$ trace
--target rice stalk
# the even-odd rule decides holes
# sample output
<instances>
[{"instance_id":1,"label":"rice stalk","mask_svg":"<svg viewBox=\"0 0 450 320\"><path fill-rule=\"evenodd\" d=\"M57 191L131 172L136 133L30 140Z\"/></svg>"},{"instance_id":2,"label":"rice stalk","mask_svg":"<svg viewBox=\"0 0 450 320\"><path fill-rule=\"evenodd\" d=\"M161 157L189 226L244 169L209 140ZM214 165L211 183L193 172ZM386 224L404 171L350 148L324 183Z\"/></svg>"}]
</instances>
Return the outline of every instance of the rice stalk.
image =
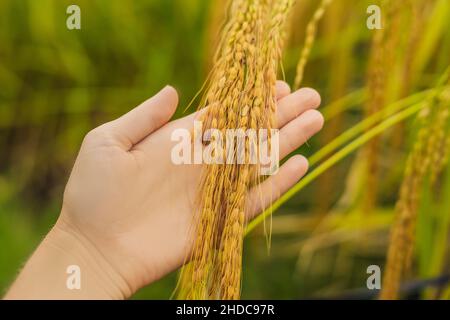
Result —
<instances>
[{"instance_id":1,"label":"rice stalk","mask_svg":"<svg viewBox=\"0 0 450 320\"><path fill-rule=\"evenodd\" d=\"M399 98L403 98L409 94L416 84L417 77L413 73L413 65L423 32L425 22L426 8L428 1L418 0L408 0L402 11L403 15L411 16L408 22L410 28L404 28L408 30L406 42L404 45L403 55L398 63L401 67L400 73L399 77L394 79L400 86L398 94ZM392 142L394 149L399 149L404 145L406 133L406 129L404 124L400 124L394 133Z\"/></svg>"},{"instance_id":2,"label":"rice stalk","mask_svg":"<svg viewBox=\"0 0 450 320\"><path fill-rule=\"evenodd\" d=\"M447 124L450 117L450 90L448 89L443 91L440 98L441 108L440 112L432 129L432 135L435 141L435 148L429 151L431 155L430 176L430 185L434 187L438 183L439 177L445 169L448 159L450 150L449 149L450 138L448 134L449 129Z\"/></svg>"},{"instance_id":3,"label":"rice stalk","mask_svg":"<svg viewBox=\"0 0 450 320\"><path fill-rule=\"evenodd\" d=\"M412 81L414 78L412 74L413 65L415 54L417 50L419 43L421 35L425 22L425 8L428 1L417 1L412 0L409 4L411 8L412 16L412 20L410 26L409 37L407 41L403 66L403 69L401 77L401 85L400 98L408 95L413 85Z\"/></svg>"},{"instance_id":4,"label":"rice stalk","mask_svg":"<svg viewBox=\"0 0 450 320\"><path fill-rule=\"evenodd\" d=\"M223 31L222 43L217 51L212 76L203 107L209 106L202 117L205 131L210 128L220 130L225 137L228 129L267 129L276 128L276 92L275 87L283 42L283 28L293 1L289 0L234 0L231 4L229 20ZM245 139L244 145L233 144L232 150L226 150L225 159L231 154L234 158L234 164L222 165L218 164L208 165L204 170L198 196L198 223L196 230L193 250L190 259L190 265L183 270L180 281L179 297L189 299L239 299L241 282L243 236L245 225L246 196L249 189L260 182L259 165L250 164L250 139ZM245 163L238 163L236 157L245 146ZM268 141L270 149L270 135Z\"/></svg>"},{"instance_id":5,"label":"rice stalk","mask_svg":"<svg viewBox=\"0 0 450 320\"><path fill-rule=\"evenodd\" d=\"M389 82L390 78L389 69L393 61L392 55L396 48L399 42L398 33L401 9L403 2L387 0L383 2L383 12L386 12L384 24L382 29L376 30L373 38L371 52L369 60L369 66L367 78L367 83L369 99L365 107L365 111L366 117L380 111L388 101ZM363 151L366 155L366 160L367 164L366 171L366 180L365 184L369 187L364 194L363 204L364 212L368 212L372 211L378 198L379 180L380 169L379 166L379 159L381 144L380 136L371 141Z\"/></svg>"},{"instance_id":6,"label":"rice stalk","mask_svg":"<svg viewBox=\"0 0 450 320\"><path fill-rule=\"evenodd\" d=\"M428 175L432 172L433 158L436 158L436 149L443 140L445 141L445 122L440 119L448 117L448 106L438 102L440 93L435 93L424 102L426 104L425 111L421 120L422 124L417 136L416 141L410 154L407 163L398 201L396 205L396 219L392 228L382 289L379 299L388 300L398 299L399 295L399 288L402 280L410 271L413 259L414 248L417 219L423 184ZM440 81L448 79L448 70Z\"/></svg>"},{"instance_id":7,"label":"rice stalk","mask_svg":"<svg viewBox=\"0 0 450 320\"><path fill-rule=\"evenodd\" d=\"M322 41L330 47L335 49L331 57L329 57L329 66L330 74L328 82L328 97L329 101L337 101L343 97L346 93L350 84L353 66L353 62L351 58L355 37L350 38L348 45L342 46L340 44L342 40L340 34L347 33L351 28L351 18L346 13L349 4L348 1L342 0L330 6L323 20L323 30ZM322 176L317 185L318 191L315 198L316 207L314 211L320 216L325 215L333 204L337 195L339 189L338 185L341 180L341 171L336 168L336 170L331 170ZM319 144L325 144L341 133L345 115L341 114L333 119L327 121L327 127L319 137Z\"/></svg>"},{"instance_id":8,"label":"rice stalk","mask_svg":"<svg viewBox=\"0 0 450 320\"><path fill-rule=\"evenodd\" d=\"M351 154L365 145L374 138L385 132L387 130L416 114L425 107L423 103L417 103L391 116L346 145L342 149L338 151L329 158L319 165L283 195L261 214L251 221L247 226L245 232L246 235L252 231L268 217L272 214L295 195L313 182L325 172Z\"/></svg>"},{"instance_id":9,"label":"rice stalk","mask_svg":"<svg viewBox=\"0 0 450 320\"><path fill-rule=\"evenodd\" d=\"M322 18L327 8L334 0L322 0L320 4L314 13L312 18L308 24L306 32L306 36L303 48L297 65L296 72L296 77L294 81L294 88L297 89L301 86L303 79L304 75L304 71L310 55L313 46L316 38L318 24Z\"/></svg>"},{"instance_id":10,"label":"rice stalk","mask_svg":"<svg viewBox=\"0 0 450 320\"><path fill-rule=\"evenodd\" d=\"M381 110L364 119L339 135L315 153L308 159L311 166L315 165L325 158L331 153L344 145L352 139L365 131L369 130L378 122L388 117L405 108L421 101L434 90L432 89L416 93L404 99L395 102L387 106Z\"/></svg>"},{"instance_id":11,"label":"rice stalk","mask_svg":"<svg viewBox=\"0 0 450 320\"><path fill-rule=\"evenodd\" d=\"M212 67L217 45L218 39L220 39L220 35L221 31L224 27L223 23L226 12L226 8L224 8L223 0L211 0L209 4L208 14L207 31L206 36L207 44L205 50L205 70L210 70Z\"/></svg>"}]
</instances>

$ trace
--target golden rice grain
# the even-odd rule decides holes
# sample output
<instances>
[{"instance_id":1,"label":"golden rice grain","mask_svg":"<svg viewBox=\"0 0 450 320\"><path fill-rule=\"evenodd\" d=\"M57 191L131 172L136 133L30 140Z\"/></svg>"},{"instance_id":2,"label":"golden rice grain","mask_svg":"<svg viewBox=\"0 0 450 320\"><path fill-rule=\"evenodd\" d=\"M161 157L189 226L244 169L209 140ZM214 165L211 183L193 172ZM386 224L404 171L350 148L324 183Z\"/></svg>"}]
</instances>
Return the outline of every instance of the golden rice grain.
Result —
<instances>
[{"instance_id":1,"label":"golden rice grain","mask_svg":"<svg viewBox=\"0 0 450 320\"><path fill-rule=\"evenodd\" d=\"M225 135L226 129L268 129L276 127L276 96L275 87L283 42L283 27L292 4L293 0L234 0L231 5L230 18L224 29L222 41L217 53L209 87L206 94L205 106L209 107L202 117L206 131L209 128L220 129ZM204 170L198 196L198 223L196 230L193 250L190 259L190 266L183 270L180 282L180 297L190 299L239 299L241 278L243 237L245 222L245 210L248 189L259 183L258 175L259 165L249 164L249 140L245 140L245 164L209 165ZM236 156L238 146L234 145L235 150L225 150Z\"/></svg>"}]
</instances>

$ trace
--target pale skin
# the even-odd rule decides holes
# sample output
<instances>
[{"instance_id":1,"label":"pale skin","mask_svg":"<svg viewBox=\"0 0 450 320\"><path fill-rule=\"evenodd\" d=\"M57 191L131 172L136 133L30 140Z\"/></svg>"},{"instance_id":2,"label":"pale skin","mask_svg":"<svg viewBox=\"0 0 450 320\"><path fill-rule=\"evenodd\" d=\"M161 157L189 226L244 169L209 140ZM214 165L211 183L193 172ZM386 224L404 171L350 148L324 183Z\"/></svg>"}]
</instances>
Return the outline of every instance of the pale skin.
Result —
<instances>
[{"instance_id":1,"label":"pale skin","mask_svg":"<svg viewBox=\"0 0 450 320\"><path fill-rule=\"evenodd\" d=\"M33 254L5 296L6 299L125 299L130 297L139 289L163 277L181 266L192 247L192 224L195 208L194 204L202 165L173 165L170 156L174 143L171 139L171 133L178 128L191 129L198 113L169 122L178 105L177 91L168 85L154 96L123 116L93 130L85 137L65 190L61 213L57 222ZM285 82L277 82L278 104L277 118L280 129L280 156L284 158L321 129L323 125L323 117L316 109L320 103L320 96L315 90L306 88L292 93ZM307 172L308 164L304 157L298 155L292 157L284 163L277 174L264 181L260 187L264 197L261 203L260 193L249 192L246 218L250 219L294 185ZM81 271L81 289L69 290L65 284L69 275L65 272L70 265L78 265Z\"/></svg>"}]
</instances>

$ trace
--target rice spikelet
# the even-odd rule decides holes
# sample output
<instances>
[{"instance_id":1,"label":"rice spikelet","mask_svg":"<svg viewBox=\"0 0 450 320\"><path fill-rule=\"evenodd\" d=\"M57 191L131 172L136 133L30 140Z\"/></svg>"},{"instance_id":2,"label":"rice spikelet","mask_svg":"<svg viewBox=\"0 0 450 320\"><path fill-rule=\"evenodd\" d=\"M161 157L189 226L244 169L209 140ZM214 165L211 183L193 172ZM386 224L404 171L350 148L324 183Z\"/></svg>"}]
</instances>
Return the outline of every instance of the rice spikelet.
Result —
<instances>
[{"instance_id":1,"label":"rice spikelet","mask_svg":"<svg viewBox=\"0 0 450 320\"><path fill-rule=\"evenodd\" d=\"M409 155L401 188L399 198L396 205L396 218L392 228L387 260L380 299L387 300L393 300L398 298L401 281L410 271L413 260L415 239L416 226L421 193L425 179L429 175L433 176L433 162L442 156L436 157L435 151L439 144L446 143L447 138L444 133L446 129L446 121L449 111L449 103L439 103L438 99L441 91L439 90L423 102L428 106L424 110L421 127L410 155ZM441 79L441 81L448 79L449 72L447 71ZM441 118L445 118L443 122Z\"/></svg>"},{"instance_id":2,"label":"rice spikelet","mask_svg":"<svg viewBox=\"0 0 450 320\"><path fill-rule=\"evenodd\" d=\"M283 27L294 0L234 0L231 4L229 21L224 28L222 42L217 52L210 84L205 96L203 107L209 106L203 116L204 130L211 128L221 130L223 136L227 136L227 129L267 129L276 128L276 96L275 87L283 40ZM198 196L198 211L194 247L190 257L190 264L183 269L180 281L179 297L189 299L239 299L240 295L243 237L245 222L246 201L248 190L260 182L259 164L250 164L250 139L246 138L244 144L234 143L226 146L226 157L232 154L234 163L223 165L207 165L204 169ZM239 163L237 157L244 146L244 163Z\"/></svg>"},{"instance_id":3,"label":"rice spikelet","mask_svg":"<svg viewBox=\"0 0 450 320\"><path fill-rule=\"evenodd\" d=\"M294 83L294 88L298 89L301 85L303 80L304 75L304 71L310 55L313 46L316 38L318 24L322 18L327 8L334 0L322 0L319 6L314 13L312 18L308 24L306 31L306 36L305 41L297 67L296 76Z\"/></svg>"},{"instance_id":4,"label":"rice spikelet","mask_svg":"<svg viewBox=\"0 0 450 320\"><path fill-rule=\"evenodd\" d=\"M376 31L373 39L367 81L368 85L369 97L368 101L365 107L365 115L368 117L380 111L388 103L389 81L390 80L389 67L392 63L392 55L399 43L398 32L400 20L399 12L404 3L400 1L383 1L383 10L386 14L385 21L382 29ZM367 164L366 173L366 185L370 186L365 192L363 200L363 206L364 212L370 213L373 209L376 203L378 196L379 185L380 161L379 157L381 145L381 137L374 137L362 151L365 152Z\"/></svg>"}]
</instances>

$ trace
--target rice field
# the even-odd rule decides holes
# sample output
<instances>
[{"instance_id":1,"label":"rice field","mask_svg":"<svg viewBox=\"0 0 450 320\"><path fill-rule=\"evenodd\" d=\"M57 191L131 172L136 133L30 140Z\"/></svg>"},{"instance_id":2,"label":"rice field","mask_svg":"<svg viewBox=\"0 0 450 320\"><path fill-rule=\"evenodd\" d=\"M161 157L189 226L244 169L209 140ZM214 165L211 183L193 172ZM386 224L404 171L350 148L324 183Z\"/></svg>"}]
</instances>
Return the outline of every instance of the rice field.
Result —
<instances>
[{"instance_id":1,"label":"rice field","mask_svg":"<svg viewBox=\"0 0 450 320\"><path fill-rule=\"evenodd\" d=\"M66 8L74 1L58 0L2 0L0 5L0 256L0 291L6 290L21 266L56 219L61 203L63 189L83 137L91 128L119 116L166 84L173 84L180 92L180 107L174 117L181 117L200 108L208 107L203 120L210 127L272 128L276 126L275 81L282 78L293 88L312 87L321 93L325 126L321 133L295 152L307 156L310 166L309 173L290 190L260 215L246 224L244 216L245 195L261 179L251 166L210 166L204 175L198 196L200 223L190 265L138 292L134 299L170 298L175 290L180 298L263 299L346 298L367 299L450 299L450 162L450 33L450 2L446 0L363 0L359 1L343 0L232 0L227 6L220 0L80 0L82 30L68 30ZM368 287L371 265L381 270L381 289ZM369 22L377 18L377 7L382 28L370 28Z\"/></svg>"}]
</instances>

